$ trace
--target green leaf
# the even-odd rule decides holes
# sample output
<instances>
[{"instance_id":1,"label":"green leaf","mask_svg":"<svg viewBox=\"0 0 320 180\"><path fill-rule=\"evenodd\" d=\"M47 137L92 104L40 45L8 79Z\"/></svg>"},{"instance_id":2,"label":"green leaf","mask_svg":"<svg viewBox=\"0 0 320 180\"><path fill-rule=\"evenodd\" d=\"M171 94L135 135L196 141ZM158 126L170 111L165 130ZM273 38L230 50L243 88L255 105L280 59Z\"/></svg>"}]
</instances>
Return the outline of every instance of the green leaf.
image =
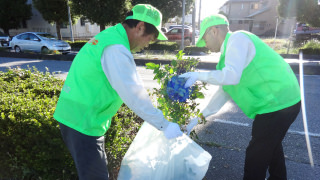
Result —
<instances>
[{"instance_id":1,"label":"green leaf","mask_svg":"<svg viewBox=\"0 0 320 180\"><path fill-rule=\"evenodd\" d=\"M172 68L170 68L170 74L173 74L174 72Z\"/></svg>"},{"instance_id":2,"label":"green leaf","mask_svg":"<svg viewBox=\"0 0 320 180\"><path fill-rule=\"evenodd\" d=\"M204 94L201 92L197 92L196 95L196 97L200 99L204 99Z\"/></svg>"},{"instance_id":3,"label":"green leaf","mask_svg":"<svg viewBox=\"0 0 320 180\"><path fill-rule=\"evenodd\" d=\"M149 69L154 69L152 70L159 68L159 64L151 63L146 63L146 68Z\"/></svg>"},{"instance_id":4,"label":"green leaf","mask_svg":"<svg viewBox=\"0 0 320 180\"><path fill-rule=\"evenodd\" d=\"M177 66L177 61L176 60L172 60L171 65L175 67Z\"/></svg>"}]
</instances>

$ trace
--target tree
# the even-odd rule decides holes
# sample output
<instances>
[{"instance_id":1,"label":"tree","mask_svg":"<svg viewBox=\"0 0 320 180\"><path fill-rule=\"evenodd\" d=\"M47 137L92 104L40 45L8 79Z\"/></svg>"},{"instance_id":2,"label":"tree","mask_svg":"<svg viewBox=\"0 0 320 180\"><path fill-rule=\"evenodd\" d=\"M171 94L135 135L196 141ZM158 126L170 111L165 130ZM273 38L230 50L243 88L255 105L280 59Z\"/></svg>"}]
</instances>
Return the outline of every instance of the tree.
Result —
<instances>
[{"instance_id":1,"label":"tree","mask_svg":"<svg viewBox=\"0 0 320 180\"><path fill-rule=\"evenodd\" d=\"M312 26L320 26L320 5L318 5L318 0L279 0L278 12L281 17L287 18L292 17L296 17L297 21L306 23Z\"/></svg>"},{"instance_id":2,"label":"tree","mask_svg":"<svg viewBox=\"0 0 320 180\"><path fill-rule=\"evenodd\" d=\"M163 18L163 23L165 23L170 19L168 18L172 18L176 16L181 17L182 15L182 0L132 0L132 5L141 4L150 4L155 7L159 10L161 11ZM186 0L185 9L186 14L188 14L192 9L194 0Z\"/></svg>"},{"instance_id":3,"label":"tree","mask_svg":"<svg viewBox=\"0 0 320 180\"><path fill-rule=\"evenodd\" d=\"M50 23L55 23L56 25L56 30L58 38L58 39L62 39L62 37L60 32L60 28L63 23L68 23L68 17L67 0L33 0L33 4L36 9L41 13L43 18Z\"/></svg>"},{"instance_id":4,"label":"tree","mask_svg":"<svg viewBox=\"0 0 320 180\"><path fill-rule=\"evenodd\" d=\"M131 5L130 0L72 0L72 4L71 7L76 14L82 15L86 18L93 23L97 23L100 27L100 31L104 30L106 25L114 25L114 24L122 22L125 18L126 17L126 13L131 9Z\"/></svg>"},{"instance_id":5,"label":"tree","mask_svg":"<svg viewBox=\"0 0 320 180\"><path fill-rule=\"evenodd\" d=\"M2 28L4 32L5 33L9 35L9 30L11 29L15 29L21 27L21 24L27 20L31 18L32 14L31 8L31 4L27 4L27 0L0 0L0 28Z\"/></svg>"}]
</instances>

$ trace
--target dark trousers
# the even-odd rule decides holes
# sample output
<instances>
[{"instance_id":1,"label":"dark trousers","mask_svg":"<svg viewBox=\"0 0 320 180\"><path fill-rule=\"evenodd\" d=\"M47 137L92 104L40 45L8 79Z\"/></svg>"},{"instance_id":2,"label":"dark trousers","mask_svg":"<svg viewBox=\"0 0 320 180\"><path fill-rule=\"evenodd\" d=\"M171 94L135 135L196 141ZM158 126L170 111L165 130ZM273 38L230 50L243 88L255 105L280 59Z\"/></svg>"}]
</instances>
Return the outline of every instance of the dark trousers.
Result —
<instances>
[{"instance_id":1,"label":"dark trousers","mask_svg":"<svg viewBox=\"0 0 320 180\"><path fill-rule=\"evenodd\" d=\"M60 123L59 122L61 132L63 139L69 150L72 156L76 166L78 174L79 180L108 180L107 157L105 151L105 136L98 137L94 136L89 136L81 133Z\"/></svg>"},{"instance_id":2,"label":"dark trousers","mask_svg":"<svg viewBox=\"0 0 320 180\"><path fill-rule=\"evenodd\" d=\"M265 180L267 169L269 172L270 176L267 180L286 180L287 178L285 162L284 154L282 145L282 141L286 134L290 126L294 121L300 111L300 102L292 106L275 112L257 115L253 123L252 130L252 137L246 150L245 164L244 171L244 180Z\"/></svg>"}]
</instances>

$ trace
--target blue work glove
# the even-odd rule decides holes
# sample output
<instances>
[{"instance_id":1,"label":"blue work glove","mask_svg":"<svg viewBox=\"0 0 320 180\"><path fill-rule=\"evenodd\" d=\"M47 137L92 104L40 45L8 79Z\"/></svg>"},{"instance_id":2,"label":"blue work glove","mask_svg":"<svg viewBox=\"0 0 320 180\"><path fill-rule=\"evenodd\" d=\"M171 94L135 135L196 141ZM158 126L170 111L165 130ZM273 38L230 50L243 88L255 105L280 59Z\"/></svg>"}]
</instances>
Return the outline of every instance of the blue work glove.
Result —
<instances>
[{"instance_id":1,"label":"blue work glove","mask_svg":"<svg viewBox=\"0 0 320 180\"><path fill-rule=\"evenodd\" d=\"M189 72L185 73L181 75L179 75L179 78L183 78L187 79L186 83L185 83L184 87L187 88L193 85L198 79L198 72Z\"/></svg>"},{"instance_id":2,"label":"blue work glove","mask_svg":"<svg viewBox=\"0 0 320 180\"><path fill-rule=\"evenodd\" d=\"M170 140L171 139L181 136L182 136L183 133L182 132L180 129L179 125L176 123L169 122L169 124L165 130L164 129L164 134L166 138Z\"/></svg>"}]
</instances>

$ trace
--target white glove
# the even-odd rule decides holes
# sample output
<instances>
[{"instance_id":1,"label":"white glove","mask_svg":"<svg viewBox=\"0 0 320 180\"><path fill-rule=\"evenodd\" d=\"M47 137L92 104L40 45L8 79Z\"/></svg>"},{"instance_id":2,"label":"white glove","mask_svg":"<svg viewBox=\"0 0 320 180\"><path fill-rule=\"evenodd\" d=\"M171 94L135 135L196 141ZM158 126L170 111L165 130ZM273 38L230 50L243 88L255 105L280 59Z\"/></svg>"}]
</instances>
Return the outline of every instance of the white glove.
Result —
<instances>
[{"instance_id":1,"label":"white glove","mask_svg":"<svg viewBox=\"0 0 320 180\"><path fill-rule=\"evenodd\" d=\"M198 72L189 72L185 73L181 75L177 76L181 78L186 78L187 80L184 87L187 88L193 85L198 79Z\"/></svg>"},{"instance_id":2,"label":"white glove","mask_svg":"<svg viewBox=\"0 0 320 180\"><path fill-rule=\"evenodd\" d=\"M198 123L199 121L200 123L201 119L197 117L196 117L192 119L191 119L189 123L186 127L187 135L189 136L191 131Z\"/></svg>"},{"instance_id":3,"label":"white glove","mask_svg":"<svg viewBox=\"0 0 320 180\"><path fill-rule=\"evenodd\" d=\"M169 122L169 124L165 130L164 129L164 134L167 139L170 139L175 138L181 136L182 136L183 133L182 132L180 129L179 125L176 123Z\"/></svg>"}]
</instances>

